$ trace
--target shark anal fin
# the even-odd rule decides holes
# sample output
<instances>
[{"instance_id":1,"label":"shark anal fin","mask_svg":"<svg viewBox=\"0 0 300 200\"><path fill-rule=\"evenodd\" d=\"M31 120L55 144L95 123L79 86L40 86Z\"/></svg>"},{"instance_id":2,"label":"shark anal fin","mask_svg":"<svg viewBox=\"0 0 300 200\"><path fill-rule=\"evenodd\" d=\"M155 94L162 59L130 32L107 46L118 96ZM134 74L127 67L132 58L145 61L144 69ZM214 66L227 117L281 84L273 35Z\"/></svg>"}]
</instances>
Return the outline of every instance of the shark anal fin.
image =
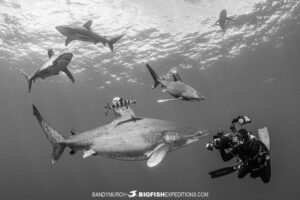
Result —
<instances>
[{"instance_id":1,"label":"shark anal fin","mask_svg":"<svg viewBox=\"0 0 300 200\"><path fill-rule=\"evenodd\" d=\"M89 30L91 30L92 20L90 20L86 22L83 26L84 27Z\"/></svg>"},{"instance_id":2,"label":"shark anal fin","mask_svg":"<svg viewBox=\"0 0 300 200\"><path fill-rule=\"evenodd\" d=\"M156 147L151 156L148 160L147 162L147 166L149 167L153 167L159 164L164 158L168 152L170 148L170 146L166 144L160 144L160 145Z\"/></svg>"},{"instance_id":3,"label":"shark anal fin","mask_svg":"<svg viewBox=\"0 0 300 200\"><path fill-rule=\"evenodd\" d=\"M73 39L71 37L67 37L65 42L65 46L68 46L69 44Z\"/></svg>"},{"instance_id":4,"label":"shark anal fin","mask_svg":"<svg viewBox=\"0 0 300 200\"><path fill-rule=\"evenodd\" d=\"M66 68L62 71L69 77L69 78L74 84L75 82L75 80L73 76L70 71Z\"/></svg>"},{"instance_id":5,"label":"shark anal fin","mask_svg":"<svg viewBox=\"0 0 300 200\"><path fill-rule=\"evenodd\" d=\"M92 149L85 151L84 152L83 158L85 158L90 156L96 154L96 151Z\"/></svg>"}]
</instances>

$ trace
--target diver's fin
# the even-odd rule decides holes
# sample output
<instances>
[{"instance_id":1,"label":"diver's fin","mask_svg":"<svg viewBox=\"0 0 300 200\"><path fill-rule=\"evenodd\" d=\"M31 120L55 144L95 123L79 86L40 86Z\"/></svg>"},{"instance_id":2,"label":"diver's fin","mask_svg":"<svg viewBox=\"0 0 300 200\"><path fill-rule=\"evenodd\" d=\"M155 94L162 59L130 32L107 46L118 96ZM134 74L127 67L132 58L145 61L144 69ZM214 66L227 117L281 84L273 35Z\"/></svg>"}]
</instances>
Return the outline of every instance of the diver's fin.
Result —
<instances>
[{"instance_id":1,"label":"diver's fin","mask_svg":"<svg viewBox=\"0 0 300 200\"><path fill-rule=\"evenodd\" d=\"M124 35L120 35L120 36L113 38L112 39L107 41L109 47L111 51L112 53L114 49L113 46L117 41L121 39Z\"/></svg>"},{"instance_id":2,"label":"diver's fin","mask_svg":"<svg viewBox=\"0 0 300 200\"><path fill-rule=\"evenodd\" d=\"M52 48L49 48L48 51L48 57L51 58L54 54L54 52Z\"/></svg>"},{"instance_id":3,"label":"diver's fin","mask_svg":"<svg viewBox=\"0 0 300 200\"><path fill-rule=\"evenodd\" d=\"M70 71L66 68L62 71L69 77L69 78L74 84L75 82L75 80L73 76Z\"/></svg>"},{"instance_id":4,"label":"diver's fin","mask_svg":"<svg viewBox=\"0 0 300 200\"><path fill-rule=\"evenodd\" d=\"M182 81L180 76L179 73L175 72L174 71L173 76L174 81Z\"/></svg>"},{"instance_id":5,"label":"diver's fin","mask_svg":"<svg viewBox=\"0 0 300 200\"><path fill-rule=\"evenodd\" d=\"M258 132L259 138L266 146L269 151L270 151L270 140L268 131L267 127L265 127L261 129L258 129Z\"/></svg>"},{"instance_id":6,"label":"diver's fin","mask_svg":"<svg viewBox=\"0 0 300 200\"><path fill-rule=\"evenodd\" d=\"M30 93L32 85L32 80L25 72L21 71L21 72L24 76L28 84L28 93Z\"/></svg>"},{"instance_id":7,"label":"diver's fin","mask_svg":"<svg viewBox=\"0 0 300 200\"><path fill-rule=\"evenodd\" d=\"M153 84L152 89L156 88L161 82L161 79L160 78L148 63L146 63L146 66L150 73L154 81L154 86Z\"/></svg>"},{"instance_id":8,"label":"diver's fin","mask_svg":"<svg viewBox=\"0 0 300 200\"><path fill-rule=\"evenodd\" d=\"M211 177L212 178L216 178L227 175L228 174L235 172L238 168L238 167L240 164L239 162L239 164L234 166L222 168L214 171L209 172L209 173Z\"/></svg>"},{"instance_id":9,"label":"diver's fin","mask_svg":"<svg viewBox=\"0 0 300 200\"><path fill-rule=\"evenodd\" d=\"M92 20L90 20L86 22L83 26L84 27L89 30L91 30Z\"/></svg>"},{"instance_id":10,"label":"diver's fin","mask_svg":"<svg viewBox=\"0 0 300 200\"><path fill-rule=\"evenodd\" d=\"M90 150L84 151L83 159L84 158L85 158L95 154L97 152L95 150L91 149Z\"/></svg>"},{"instance_id":11,"label":"diver's fin","mask_svg":"<svg viewBox=\"0 0 300 200\"><path fill-rule=\"evenodd\" d=\"M57 161L61 156L66 146L64 143L65 142L65 138L57 131L48 124L41 115L36 107L33 104L33 113L35 117L36 117L39 124L43 130L45 135L51 143L53 147L53 149L51 159L52 164L56 163Z\"/></svg>"},{"instance_id":12,"label":"diver's fin","mask_svg":"<svg viewBox=\"0 0 300 200\"><path fill-rule=\"evenodd\" d=\"M68 45L73 39L74 38L68 37L67 37L65 42L65 46L69 46Z\"/></svg>"},{"instance_id":13,"label":"diver's fin","mask_svg":"<svg viewBox=\"0 0 300 200\"><path fill-rule=\"evenodd\" d=\"M170 148L170 145L164 144L160 144L160 145L156 147L151 156L148 160L147 162L147 166L149 167L153 167L157 165L161 162L168 152Z\"/></svg>"}]
</instances>

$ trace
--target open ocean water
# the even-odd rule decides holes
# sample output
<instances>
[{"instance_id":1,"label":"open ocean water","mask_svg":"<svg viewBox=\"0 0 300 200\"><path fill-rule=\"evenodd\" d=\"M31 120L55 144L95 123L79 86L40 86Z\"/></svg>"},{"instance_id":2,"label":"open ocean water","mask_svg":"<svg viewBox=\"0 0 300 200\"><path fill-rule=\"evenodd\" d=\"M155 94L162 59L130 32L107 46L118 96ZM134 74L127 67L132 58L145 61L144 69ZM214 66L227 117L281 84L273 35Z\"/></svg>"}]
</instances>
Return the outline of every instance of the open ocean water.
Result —
<instances>
[{"instance_id":1,"label":"open ocean water","mask_svg":"<svg viewBox=\"0 0 300 200\"><path fill-rule=\"evenodd\" d=\"M55 0L51 1L29 0L16 1L0 0L0 199L27 199L60 200L105 199L92 197L92 192L129 192L135 190L139 192L209 192L209 197L199 199L279 199L298 199L300 195L298 188L300 175L299 169L300 91L300 1L296 0L108 0ZM148 168L145 161L117 161L99 156L82 159L82 151L71 157L67 149L55 165L50 164L51 145L44 135L32 113L32 104L36 105L49 123L66 136L70 136L70 129L82 132L113 121L113 115L104 116L103 105L112 100L114 96L136 99L138 103L132 106L138 116L148 117L180 122L209 129L214 133L218 130L228 130L232 119L243 113L252 119L252 124L245 126L257 135L257 129L267 126L271 137L271 152L272 174L271 181L266 185L259 179L253 179L248 176L239 180L236 173L216 179L210 179L208 171L231 165L234 161L224 163L217 151L211 152L205 149L205 143L211 139L212 135L180 150L169 153L158 167ZM200 102L176 101L158 104L156 100L170 98L168 94L162 93L160 88L151 90L153 80L144 65L147 61L158 74L171 79L170 72L176 70L184 81L202 93L208 99ZM50 46L56 53L71 52L74 56L69 67L76 81L74 85L64 74L44 79L39 79L33 84L31 93L27 93L27 83L20 71L30 74L37 69L48 59L47 50ZM82 24L93 19L92 30L109 38L122 34L126 34L115 46L115 52L111 53L107 47L73 40L66 48L64 44L65 38L53 27L68 24ZM218 26L213 26L222 8L227 9L228 15L235 19L227 24L228 28L224 34Z\"/></svg>"}]
</instances>

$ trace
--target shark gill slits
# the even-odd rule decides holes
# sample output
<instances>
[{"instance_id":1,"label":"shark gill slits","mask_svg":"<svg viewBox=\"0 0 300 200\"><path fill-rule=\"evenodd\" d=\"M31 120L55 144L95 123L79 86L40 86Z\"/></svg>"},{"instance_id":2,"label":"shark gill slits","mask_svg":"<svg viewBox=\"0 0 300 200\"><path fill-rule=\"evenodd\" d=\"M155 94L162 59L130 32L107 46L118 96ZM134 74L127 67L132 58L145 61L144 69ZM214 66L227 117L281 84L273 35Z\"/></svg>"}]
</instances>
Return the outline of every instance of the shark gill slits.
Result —
<instances>
[{"instance_id":1,"label":"shark gill slits","mask_svg":"<svg viewBox=\"0 0 300 200\"><path fill-rule=\"evenodd\" d=\"M174 132L171 132L167 131L169 132L165 132L164 137L163 137L165 142L168 143L172 143L179 140L180 138L178 133Z\"/></svg>"}]
</instances>

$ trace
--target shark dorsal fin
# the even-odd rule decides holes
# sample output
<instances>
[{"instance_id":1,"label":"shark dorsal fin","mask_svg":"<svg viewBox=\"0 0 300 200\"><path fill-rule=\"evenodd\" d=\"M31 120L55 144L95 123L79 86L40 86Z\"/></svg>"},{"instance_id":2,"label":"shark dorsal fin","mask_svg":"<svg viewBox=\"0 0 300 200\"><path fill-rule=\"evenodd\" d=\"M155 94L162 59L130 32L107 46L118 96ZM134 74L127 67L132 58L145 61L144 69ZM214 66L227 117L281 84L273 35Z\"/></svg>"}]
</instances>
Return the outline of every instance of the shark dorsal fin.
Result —
<instances>
[{"instance_id":1,"label":"shark dorsal fin","mask_svg":"<svg viewBox=\"0 0 300 200\"><path fill-rule=\"evenodd\" d=\"M48 57L51 58L54 54L54 52L52 48L49 48L48 51Z\"/></svg>"},{"instance_id":2,"label":"shark dorsal fin","mask_svg":"<svg viewBox=\"0 0 300 200\"><path fill-rule=\"evenodd\" d=\"M174 71L173 76L174 81L182 81L180 76L176 71L175 73Z\"/></svg>"},{"instance_id":3,"label":"shark dorsal fin","mask_svg":"<svg viewBox=\"0 0 300 200\"><path fill-rule=\"evenodd\" d=\"M150 158L148 159L147 164L148 167L153 167L159 164L164 158L168 152L170 148L170 145L165 144L161 144L157 146L154 150Z\"/></svg>"},{"instance_id":4,"label":"shark dorsal fin","mask_svg":"<svg viewBox=\"0 0 300 200\"><path fill-rule=\"evenodd\" d=\"M83 26L84 27L89 30L91 30L92 20L90 20L86 22Z\"/></svg>"}]
</instances>

